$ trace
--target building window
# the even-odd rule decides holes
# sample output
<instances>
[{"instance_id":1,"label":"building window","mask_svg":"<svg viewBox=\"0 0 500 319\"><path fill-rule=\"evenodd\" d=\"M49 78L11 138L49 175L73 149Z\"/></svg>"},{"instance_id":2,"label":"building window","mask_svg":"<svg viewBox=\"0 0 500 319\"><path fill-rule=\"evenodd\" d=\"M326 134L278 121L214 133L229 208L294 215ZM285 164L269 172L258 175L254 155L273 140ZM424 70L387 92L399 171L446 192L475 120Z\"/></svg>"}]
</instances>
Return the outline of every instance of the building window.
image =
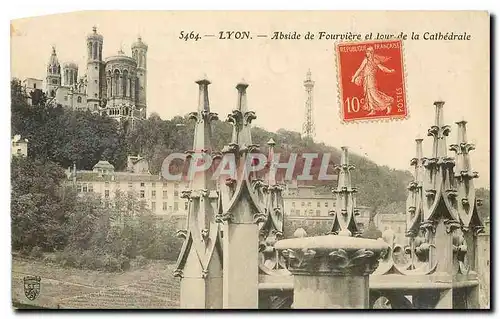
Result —
<instances>
[{"instance_id":1,"label":"building window","mask_svg":"<svg viewBox=\"0 0 500 319\"><path fill-rule=\"evenodd\" d=\"M87 184L83 184L82 188L82 192L87 192L88 190Z\"/></svg>"},{"instance_id":2,"label":"building window","mask_svg":"<svg viewBox=\"0 0 500 319\"><path fill-rule=\"evenodd\" d=\"M129 188L132 188L133 187L133 183L131 182L129 182L128 185Z\"/></svg>"},{"instance_id":3,"label":"building window","mask_svg":"<svg viewBox=\"0 0 500 319\"><path fill-rule=\"evenodd\" d=\"M320 216L320 210L316 210L316 216Z\"/></svg>"},{"instance_id":4,"label":"building window","mask_svg":"<svg viewBox=\"0 0 500 319\"><path fill-rule=\"evenodd\" d=\"M105 183L105 187L108 188L109 186L109 182L106 181Z\"/></svg>"},{"instance_id":5,"label":"building window","mask_svg":"<svg viewBox=\"0 0 500 319\"><path fill-rule=\"evenodd\" d=\"M168 191L167 190L163 190L163 198L168 198Z\"/></svg>"},{"instance_id":6,"label":"building window","mask_svg":"<svg viewBox=\"0 0 500 319\"><path fill-rule=\"evenodd\" d=\"M37 87L36 88L36 84L35 82L33 88L36 89Z\"/></svg>"},{"instance_id":7,"label":"building window","mask_svg":"<svg viewBox=\"0 0 500 319\"><path fill-rule=\"evenodd\" d=\"M95 81L96 85L98 82L96 79Z\"/></svg>"},{"instance_id":8,"label":"building window","mask_svg":"<svg viewBox=\"0 0 500 319\"><path fill-rule=\"evenodd\" d=\"M328 202L325 202L325 207L329 207Z\"/></svg>"},{"instance_id":9,"label":"building window","mask_svg":"<svg viewBox=\"0 0 500 319\"><path fill-rule=\"evenodd\" d=\"M321 206L320 202L317 202L317 206L318 208L321 207Z\"/></svg>"},{"instance_id":10,"label":"building window","mask_svg":"<svg viewBox=\"0 0 500 319\"><path fill-rule=\"evenodd\" d=\"M168 205L168 203L167 202L163 202L163 208L162 206L163 210L163 211L167 211Z\"/></svg>"},{"instance_id":11,"label":"building window","mask_svg":"<svg viewBox=\"0 0 500 319\"><path fill-rule=\"evenodd\" d=\"M178 206L178 202L174 202L174 211L178 211L179 210Z\"/></svg>"},{"instance_id":12,"label":"building window","mask_svg":"<svg viewBox=\"0 0 500 319\"><path fill-rule=\"evenodd\" d=\"M66 96L68 95L64 96L64 101L67 101L68 100L68 96Z\"/></svg>"},{"instance_id":13,"label":"building window","mask_svg":"<svg viewBox=\"0 0 500 319\"><path fill-rule=\"evenodd\" d=\"M78 103L82 103L82 97L80 96L78 96L77 101Z\"/></svg>"},{"instance_id":14,"label":"building window","mask_svg":"<svg viewBox=\"0 0 500 319\"><path fill-rule=\"evenodd\" d=\"M155 211L156 209L156 202L151 202L151 207L152 211Z\"/></svg>"},{"instance_id":15,"label":"building window","mask_svg":"<svg viewBox=\"0 0 500 319\"><path fill-rule=\"evenodd\" d=\"M172 207L173 206L169 205L169 212L172 212Z\"/></svg>"},{"instance_id":16,"label":"building window","mask_svg":"<svg viewBox=\"0 0 500 319\"><path fill-rule=\"evenodd\" d=\"M177 181L174 185L175 190L176 189L179 188L179 184Z\"/></svg>"},{"instance_id":17,"label":"building window","mask_svg":"<svg viewBox=\"0 0 500 319\"><path fill-rule=\"evenodd\" d=\"M145 185L144 181L143 183L142 181L140 184L141 187L144 187Z\"/></svg>"},{"instance_id":18,"label":"building window","mask_svg":"<svg viewBox=\"0 0 500 319\"><path fill-rule=\"evenodd\" d=\"M152 190L151 192L151 196L152 198L156 198L156 190Z\"/></svg>"},{"instance_id":19,"label":"building window","mask_svg":"<svg viewBox=\"0 0 500 319\"><path fill-rule=\"evenodd\" d=\"M55 97L55 92L53 89L50 93L51 98L52 97Z\"/></svg>"},{"instance_id":20,"label":"building window","mask_svg":"<svg viewBox=\"0 0 500 319\"><path fill-rule=\"evenodd\" d=\"M177 198L178 198L179 193L178 190L175 190L174 193L174 197Z\"/></svg>"},{"instance_id":21,"label":"building window","mask_svg":"<svg viewBox=\"0 0 500 319\"><path fill-rule=\"evenodd\" d=\"M295 207L295 202L292 202L292 207Z\"/></svg>"},{"instance_id":22,"label":"building window","mask_svg":"<svg viewBox=\"0 0 500 319\"><path fill-rule=\"evenodd\" d=\"M184 204L184 210L186 210L187 212L188 208L188 203L187 200Z\"/></svg>"},{"instance_id":23,"label":"building window","mask_svg":"<svg viewBox=\"0 0 500 319\"><path fill-rule=\"evenodd\" d=\"M163 187L167 187L168 185L168 183L167 182L163 182Z\"/></svg>"},{"instance_id":24,"label":"building window","mask_svg":"<svg viewBox=\"0 0 500 319\"><path fill-rule=\"evenodd\" d=\"M144 190L140 190L140 198L145 198L145 191Z\"/></svg>"},{"instance_id":25,"label":"building window","mask_svg":"<svg viewBox=\"0 0 500 319\"><path fill-rule=\"evenodd\" d=\"M301 202L301 206L304 207L305 206L305 202Z\"/></svg>"},{"instance_id":26,"label":"building window","mask_svg":"<svg viewBox=\"0 0 500 319\"><path fill-rule=\"evenodd\" d=\"M309 207L311 207L311 202L308 202L307 205Z\"/></svg>"},{"instance_id":27,"label":"building window","mask_svg":"<svg viewBox=\"0 0 500 319\"><path fill-rule=\"evenodd\" d=\"M151 185L154 189L156 187L156 183L154 182L153 181Z\"/></svg>"},{"instance_id":28,"label":"building window","mask_svg":"<svg viewBox=\"0 0 500 319\"><path fill-rule=\"evenodd\" d=\"M109 198L109 190L105 190L105 198Z\"/></svg>"}]
</instances>

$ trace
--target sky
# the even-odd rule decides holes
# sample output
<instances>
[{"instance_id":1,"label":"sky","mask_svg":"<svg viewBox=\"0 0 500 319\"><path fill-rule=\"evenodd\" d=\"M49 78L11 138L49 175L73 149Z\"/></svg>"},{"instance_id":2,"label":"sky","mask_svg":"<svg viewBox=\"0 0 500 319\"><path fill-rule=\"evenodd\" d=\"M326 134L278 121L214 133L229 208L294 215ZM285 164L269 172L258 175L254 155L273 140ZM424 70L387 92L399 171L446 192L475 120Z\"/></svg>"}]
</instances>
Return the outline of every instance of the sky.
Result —
<instances>
[{"instance_id":1,"label":"sky","mask_svg":"<svg viewBox=\"0 0 500 319\"><path fill-rule=\"evenodd\" d=\"M156 112L164 119L196 110L199 89L194 82L205 74L212 83L209 88L211 109L223 119L236 105L236 84L243 79L250 85L247 91L249 108L258 115L253 124L272 131L283 128L300 132L303 123L306 96L303 84L307 70L311 70L314 82L314 117L316 128L315 140L337 147L348 146L351 151L368 157L379 164L399 169L410 170L409 162L415 151L414 138L424 137L424 155L430 156L431 139L425 135L434 120L434 100L445 100L444 121L453 127L447 144L456 143L456 121L467 119L469 141L476 144L476 149L471 154L472 166L481 174L475 185L489 187L490 164L489 17L481 12L456 12L452 13L424 12L240 12L83 11L11 21L11 76L23 79L27 77L44 78L52 46L56 46L59 62L77 62L80 76L85 72L86 50L85 38L95 24L104 39L103 57L114 55L120 48L130 56L130 47L139 34L148 45L147 97L148 113ZM332 40L273 40L269 38L256 38L257 33L271 36L274 31L306 33L324 31L330 33L354 32L358 33L465 32L471 35L471 41L404 41L404 56L407 101L410 115L408 119L398 121L343 124L339 119L338 91L334 44ZM198 41L185 41L178 38L181 31L210 35L229 30L251 31L253 40L221 40L215 38L203 38Z\"/></svg>"}]
</instances>

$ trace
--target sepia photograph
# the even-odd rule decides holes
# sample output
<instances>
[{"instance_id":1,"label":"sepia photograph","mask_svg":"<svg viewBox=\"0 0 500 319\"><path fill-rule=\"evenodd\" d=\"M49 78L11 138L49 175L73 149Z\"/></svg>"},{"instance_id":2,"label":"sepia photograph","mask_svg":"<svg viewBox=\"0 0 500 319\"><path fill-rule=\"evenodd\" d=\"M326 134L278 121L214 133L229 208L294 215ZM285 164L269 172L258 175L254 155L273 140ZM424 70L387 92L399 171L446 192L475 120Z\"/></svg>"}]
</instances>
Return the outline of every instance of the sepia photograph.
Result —
<instances>
[{"instance_id":1,"label":"sepia photograph","mask_svg":"<svg viewBox=\"0 0 500 319\"><path fill-rule=\"evenodd\" d=\"M490 31L492 19L487 11L77 11L10 20L10 166L11 302L13 310L186 309L212 310L257 309L335 309L378 310L491 309L490 282Z\"/></svg>"}]
</instances>

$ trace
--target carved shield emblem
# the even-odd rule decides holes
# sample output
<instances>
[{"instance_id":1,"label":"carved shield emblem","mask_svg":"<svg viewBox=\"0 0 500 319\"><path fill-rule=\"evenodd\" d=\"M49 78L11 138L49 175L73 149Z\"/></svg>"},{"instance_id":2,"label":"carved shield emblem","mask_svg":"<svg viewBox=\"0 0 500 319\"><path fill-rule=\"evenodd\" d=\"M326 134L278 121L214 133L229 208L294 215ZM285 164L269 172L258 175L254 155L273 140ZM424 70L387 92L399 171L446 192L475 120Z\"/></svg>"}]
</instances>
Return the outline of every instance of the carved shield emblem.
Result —
<instances>
[{"instance_id":1,"label":"carved shield emblem","mask_svg":"<svg viewBox=\"0 0 500 319\"><path fill-rule=\"evenodd\" d=\"M28 299L33 301L34 300L39 296L40 292L40 285L41 277L39 276L25 276L24 279L24 289L25 295Z\"/></svg>"}]
</instances>

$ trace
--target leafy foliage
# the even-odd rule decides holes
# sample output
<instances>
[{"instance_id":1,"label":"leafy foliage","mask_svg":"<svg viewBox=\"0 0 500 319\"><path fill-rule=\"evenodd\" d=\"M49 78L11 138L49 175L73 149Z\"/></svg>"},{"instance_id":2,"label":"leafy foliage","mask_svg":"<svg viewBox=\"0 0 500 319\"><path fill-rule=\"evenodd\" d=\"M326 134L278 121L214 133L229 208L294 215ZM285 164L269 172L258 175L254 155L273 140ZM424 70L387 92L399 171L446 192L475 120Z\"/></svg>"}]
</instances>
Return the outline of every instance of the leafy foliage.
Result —
<instances>
[{"instance_id":1,"label":"leafy foliage","mask_svg":"<svg viewBox=\"0 0 500 319\"><path fill-rule=\"evenodd\" d=\"M62 226L65 220L67 212L72 209L72 200L67 197L73 196L60 184L65 172L54 163L20 157L12 158L11 169L11 211L12 233L12 249L24 249L29 251L34 247L39 246L45 250L52 250L57 249L65 245L66 232Z\"/></svg>"},{"instance_id":2,"label":"leafy foliage","mask_svg":"<svg viewBox=\"0 0 500 319\"><path fill-rule=\"evenodd\" d=\"M13 250L19 250L35 258L42 258L42 252L57 252L56 261L66 266L114 271L125 270L137 257L140 265L142 258L175 260L181 243L175 236L176 219L158 219L146 206L144 201L139 201L137 194L117 191L112 201L103 201L99 195L90 193L79 197L72 188L63 185L64 171L56 164L48 161L44 162L36 159L15 156L12 160L12 187L11 196L12 246Z\"/></svg>"},{"instance_id":3,"label":"leafy foliage","mask_svg":"<svg viewBox=\"0 0 500 319\"><path fill-rule=\"evenodd\" d=\"M131 192L127 193L117 190L113 199L103 201L98 195L89 194L78 198L75 209L67 218L67 222L64 226L69 232L68 244L63 255L63 260L79 267L86 267L94 269L104 268L112 271L123 270L128 267L131 260L138 258L174 260L180 248L180 242L175 236L175 220L171 219L160 220L146 207L145 202L139 200L137 194ZM175 254L171 254L171 249L175 250Z\"/></svg>"},{"instance_id":4,"label":"leafy foliage","mask_svg":"<svg viewBox=\"0 0 500 319\"><path fill-rule=\"evenodd\" d=\"M108 117L86 111L72 110L46 103L46 98L41 92L35 93L39 95L35 105L28 104L28 96L19 81L14 79L11 84L12 135L18 134L29 140L28 147L28 156L34 159L47 160L57 163L63 167L68 167L75 163L79 169L91 169L99 160L104 159L109 161L118 169L122 169L126 166L127 150L125 131L121 130L118 122Z\"/></svg>"}]
</instances>

